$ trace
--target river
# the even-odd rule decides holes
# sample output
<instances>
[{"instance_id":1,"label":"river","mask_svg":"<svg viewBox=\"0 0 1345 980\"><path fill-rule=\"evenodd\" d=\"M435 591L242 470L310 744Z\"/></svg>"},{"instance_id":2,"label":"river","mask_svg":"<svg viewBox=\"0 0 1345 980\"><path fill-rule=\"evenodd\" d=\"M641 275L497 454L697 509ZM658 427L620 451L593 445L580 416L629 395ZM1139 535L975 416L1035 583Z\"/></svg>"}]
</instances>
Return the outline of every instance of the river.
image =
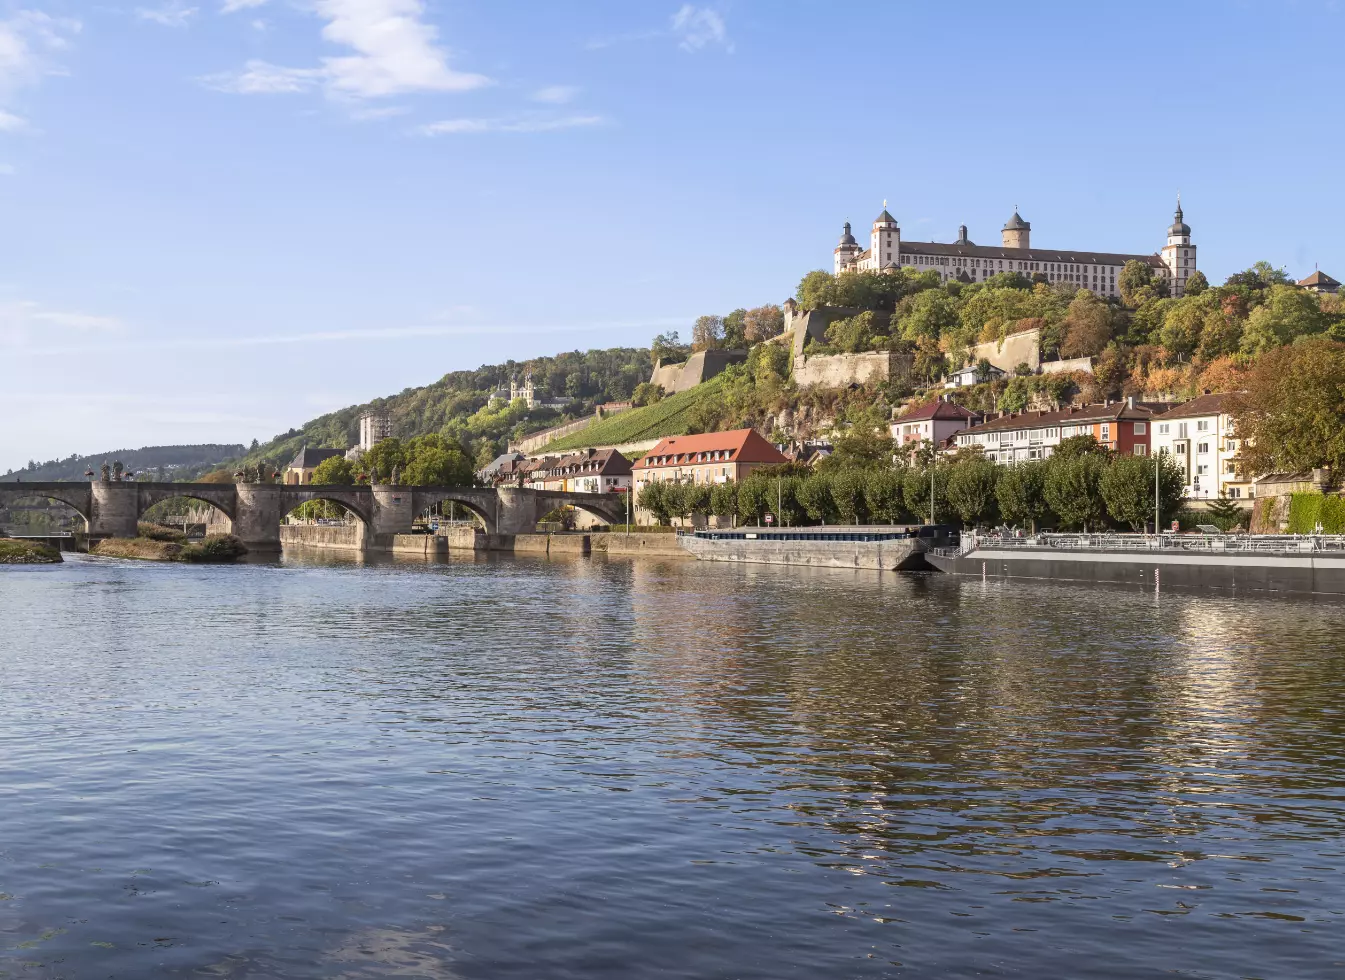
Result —
<instances>
[{"instance_id":1,"label":"river","mask_svg":"<svg viewBox=\"0 0 1345 980\"><path fill-rule=\"evenodd\" d=\"M1214 597L880 573L667 561L474 559L438 564L341 562L288 556L283 563L212 567L76 559L60 566L0 569L0 978L540 978L1215 977L1325 978L1345 975L1345 606L1308 601Z\"/></svg>"}]
</instances>

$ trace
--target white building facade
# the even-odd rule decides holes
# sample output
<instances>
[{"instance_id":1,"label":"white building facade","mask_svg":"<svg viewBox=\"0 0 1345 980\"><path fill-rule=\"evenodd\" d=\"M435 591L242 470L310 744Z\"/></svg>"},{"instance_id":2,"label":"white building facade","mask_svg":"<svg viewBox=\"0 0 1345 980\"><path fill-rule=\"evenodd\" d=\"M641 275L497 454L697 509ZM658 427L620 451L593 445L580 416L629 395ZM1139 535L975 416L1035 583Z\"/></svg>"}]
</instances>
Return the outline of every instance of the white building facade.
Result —
<instances>
[{"instance_id":1,"label":"white building facade","mask_svg":"<svg viewBox=\"0 0 1345 980\"><path fill-rule=\"evenodd\" d=\"M1156 417L1152 442L1154 452L1165 453L1172 457L1184 471L1187 498L1198 500L1212 500L1224 495L1232 499L1247 499L1255 496L1255 485L1250 476L1240 476L1237 471L1237 457L1241 442L1235 431L1233 418L1230 412L1233 394L1205 394Z\"/></svg>"},{"instance_id":2,"label":"white building facade","mask_svg":"<svg viewBox=\"0 0 1345 980\"><path fill-rule=\"evenodd\" d=\"M1189 276L1196 271L1196 247L1191 240L1191 228L1184 223L1179 201L1162 253L1131 254L1031 248L1031 225L1016 212L1002 228L1000 246L978 246L969 239L966 225L960 226L958 239L953 243L903 241L898 221L884 208L871 227L868 249L862 249L846 222L840 241L834 250L834 274L850 271L888 271L899 268L938 272L941 280L958 279L967 282L981 282L998 273L1012 272L1030 277L1039 273L1050 283L1067 283L1105 298L1120 297L1117 279L1126 261L1141 261L1168 282L1173 296L1183 296Z\"/></svg>"}]
</instances>

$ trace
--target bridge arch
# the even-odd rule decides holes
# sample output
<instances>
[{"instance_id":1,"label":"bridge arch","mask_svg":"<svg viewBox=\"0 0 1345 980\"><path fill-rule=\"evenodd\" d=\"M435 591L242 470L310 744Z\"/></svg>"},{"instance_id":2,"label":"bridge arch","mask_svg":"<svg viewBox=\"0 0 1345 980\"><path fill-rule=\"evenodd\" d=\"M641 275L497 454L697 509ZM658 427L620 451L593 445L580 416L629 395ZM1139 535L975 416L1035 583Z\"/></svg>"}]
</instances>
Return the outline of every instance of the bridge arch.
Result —
<instances>
[{"instance_id":1,"label":"bridge arch","mask_svg":"<svg viewBox=\"0 0 1345 980\"><path fill-rule=\"evenodd\" d=\"M560 506L571 506L603 521L610 525L625 523L627 502L624 494L608 493L592 493L561 491L541 491L538 495L538 507L539 517Z\"/></svg>"},{"instance_id":2,"label":"bridge arch","mask_svg":"<svg viewBox=\"0 0 1345 980\"><path fill-rule=\"evenodd\" d=\"M495 533L497 524L496 497L494 490L453 489L449 490L429 490L415 489L413 495L413 505L417 514L444 502L452 502L460 505L481 519L488 533Z\"/></svg>"},{"instance_id":3,"label":"bridge arch","mask_svg":"<svg viewBox=\"0 0 1345 980\"><path fill-rule=\"evenodd\" d=\"M237 496L233 488L224 486L204 488L189 484L183 484L180 488L170 485L160 485L141 489L138 501L138 516L141 516L153 506L166 500L178 498L185 498L212 506L233 521L237 520Z\"/></svg>"},{"instance_id":4,"label":"bridge arch","mask_svg":"<svg viewBox=\"0 0 1345 980\"><path fill-rule=\"evenodd\" d=\"M0 486L0 506L7 507L22 500L33 499L53 500L72 508L85 523L87 529L90 517L91 503L88 491L80 488L78 484L63 485L14 483Z\"/></svg>"},{"instance_id":5,"label":"bridge arch","mask_svg":"<svg viewBox=\"0 0 1345 980\"><path fill-rule=\"evenodd\" d=\"M306 503L318 501L336 504L353 514L370 530L373 526L372 499L368 493L333 487L284 487L280 517L282 521L299 506Z\"/></svg>"}]
</instances>

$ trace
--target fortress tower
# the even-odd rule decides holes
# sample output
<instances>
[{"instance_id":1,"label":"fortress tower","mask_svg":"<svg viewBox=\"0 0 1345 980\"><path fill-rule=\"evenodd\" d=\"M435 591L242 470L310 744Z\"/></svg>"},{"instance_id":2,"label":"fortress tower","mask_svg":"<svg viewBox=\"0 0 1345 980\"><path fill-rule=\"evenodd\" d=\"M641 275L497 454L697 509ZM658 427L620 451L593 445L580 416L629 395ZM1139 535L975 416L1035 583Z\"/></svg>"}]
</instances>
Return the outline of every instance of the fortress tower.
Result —
<instances>
[{"instance_id":1,"label":"fortress tower","mask_svg":"<svg viewBox=\"0 0 1345 980\"><path fill-rule=\"evenodd\" d=\"M1023 219L1015 208L1013 215L1003 227L1002 232L1002 244L1004 248L1014 248L1029 249L1031 225Z\"/></svg>"}]
</instances>

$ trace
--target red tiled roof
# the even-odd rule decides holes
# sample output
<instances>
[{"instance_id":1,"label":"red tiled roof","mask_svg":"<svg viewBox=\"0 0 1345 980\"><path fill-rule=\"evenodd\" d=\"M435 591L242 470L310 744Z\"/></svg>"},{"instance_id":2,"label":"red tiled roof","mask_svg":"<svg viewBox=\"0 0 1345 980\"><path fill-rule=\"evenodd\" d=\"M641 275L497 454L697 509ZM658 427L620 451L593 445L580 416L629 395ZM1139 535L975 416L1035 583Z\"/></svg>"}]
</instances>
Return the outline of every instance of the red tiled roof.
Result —
<instances>
[{"instance_id":1,"label":"red tiled roof","mask_svg":"<svg viewBox=\"0 0 1345 980\"><path fill-rule=\"evenodd\" d=\"M771 464L787 463L788 459L753 429L747 428L733 431L669 437L662 440L634 465L638 469L651 469L663 466L685 465L697 461L693 458L705 453L728 452L727 461L738 463L749 462ZM666 457L668 462L660 463Z\"/></svg>"},{"instance_id":2,"label":"red tiled roof","mask_svg":"<svg viewBox=\"0 0 1345 980\"><path fill-rule=\"evenodd\" d=\"M970 420L976 418L976 414L961 406L951 402L939 400L922 405L892 420L901 423L934 419L953 420Z\"/></svg>"}]
</instances>

